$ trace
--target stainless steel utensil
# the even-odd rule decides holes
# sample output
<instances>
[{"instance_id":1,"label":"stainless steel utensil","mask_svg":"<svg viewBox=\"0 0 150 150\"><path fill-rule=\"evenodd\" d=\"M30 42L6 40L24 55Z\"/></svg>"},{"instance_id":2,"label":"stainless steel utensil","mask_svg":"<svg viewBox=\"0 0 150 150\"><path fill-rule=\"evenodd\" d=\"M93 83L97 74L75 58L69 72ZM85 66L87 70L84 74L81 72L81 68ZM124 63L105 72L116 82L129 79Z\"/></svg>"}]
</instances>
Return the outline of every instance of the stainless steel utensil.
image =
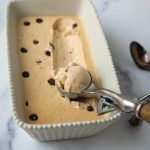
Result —
<instances>
[{"instance_id":1,"label":"stainless steel utensil","mask_svg":"<svg viewBox=\"0 0 150 150\"><path fill-rule=\"evenodd\" d=\"M84 91L78 92L79 93L66 92L64 89L57 86L57 88L61 95L65 96L65 97L73 99L81 97L93 97L97 99L98 101L97 110L97 114L99 115L107 113L114 111L119 110L123 113L130 114L130 113L134 113L136 117L136 118L144 120L150 123L150 94L148 94L140 98L139 98L133 102L124 98L119 94L107 89L96 89L96 88L93 83L92 83L90 87Z\"/></svg>"}]
</instances>

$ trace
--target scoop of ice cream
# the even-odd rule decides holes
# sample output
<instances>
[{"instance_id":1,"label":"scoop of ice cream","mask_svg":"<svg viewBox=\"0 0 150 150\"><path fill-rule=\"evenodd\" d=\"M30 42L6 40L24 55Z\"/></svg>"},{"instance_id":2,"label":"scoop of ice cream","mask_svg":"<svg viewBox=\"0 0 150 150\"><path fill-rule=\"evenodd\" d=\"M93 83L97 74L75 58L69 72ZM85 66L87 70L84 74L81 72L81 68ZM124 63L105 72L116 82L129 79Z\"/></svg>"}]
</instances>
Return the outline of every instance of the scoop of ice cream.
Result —
<instances>
[{"instance_id":1,"label":"scoop of ice cream","mask_svg":"<svg viewBox=\"0 0 150 150\"><path fill-rule=\"evenodd\" d=\"M65 91L70 92L74 92L76 93L81 91L87 88L91 83L91 78L90 74L85 68L80 65L79 65L74 64L64 68L60 68L57 72L55 77L56 83L57 85L63 87Z\"/></svg>"},{"instance_id":2,"label":"scoop of ice cream","mask_svg":"<svg viewBox=\"0 0 150 150\"><path fill-rule=\"evenodd\" d=\"M77 33L78 29L77 31L78 27L78 24L73 20L69 18L59 18L54 22L53 27L54 32L57 32L62 33L66 35L67 34L73 34Z\"/></svg>"}]
</instances>

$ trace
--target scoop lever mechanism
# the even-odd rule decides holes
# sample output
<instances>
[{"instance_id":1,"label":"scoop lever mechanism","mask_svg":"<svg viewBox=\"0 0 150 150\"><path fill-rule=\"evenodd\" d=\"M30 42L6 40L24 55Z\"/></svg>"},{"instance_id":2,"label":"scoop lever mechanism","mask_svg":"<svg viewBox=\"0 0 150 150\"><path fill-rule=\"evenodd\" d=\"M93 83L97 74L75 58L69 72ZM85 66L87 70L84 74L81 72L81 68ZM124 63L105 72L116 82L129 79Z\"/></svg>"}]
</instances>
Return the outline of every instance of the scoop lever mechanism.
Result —
<instances>
[{"instance_id":1,"label":"scoop lever mechanism","mask_svg":"<svg viewBox=\"0 0 150 150\"><path fill-rule=\"evenodd\" d=\"M142 97L137 99L132 102L121 97L120 95L108 90L103 90L101 91L105 94L103 96L99 97L97 112L98 115L103 114L118 110L119 110L123 113L129 114L127 113L133 113L134 115L133 119L137 121L137 119L146 121L146 122L150 123L150 94L148 94Z\"/></svg>"},{"instance_id":2,"label":"scoop lever mechanism","mask_svg":"<svg viewBox=\"0 0 150 150\"><path fill-rule=\"evenodd\" d=\"M97 113L100 114L105 114L103 113L114 111L118 109L122 112L125 113L130 113L134 112L136 108L136 104L132 102L121 97L122 96L112 91L104 89L103 89L101 90L100 90L102 94L99 98L98 102L98 106Z\"/></svg>"},{"instance_id":3,"label":"scoop lever mechanism","mask_svg":"<svg viewBox=\"0 0 150 150\"><path fill-rule=\"evenodd\" d=\"M98 115L103 114L109 113L110 112L117 111L119 109L117 105L115 104L114 103L110 98L103 96L102 95L98 102L97 109L97 113Z\"/></svg>"}]
</instances>

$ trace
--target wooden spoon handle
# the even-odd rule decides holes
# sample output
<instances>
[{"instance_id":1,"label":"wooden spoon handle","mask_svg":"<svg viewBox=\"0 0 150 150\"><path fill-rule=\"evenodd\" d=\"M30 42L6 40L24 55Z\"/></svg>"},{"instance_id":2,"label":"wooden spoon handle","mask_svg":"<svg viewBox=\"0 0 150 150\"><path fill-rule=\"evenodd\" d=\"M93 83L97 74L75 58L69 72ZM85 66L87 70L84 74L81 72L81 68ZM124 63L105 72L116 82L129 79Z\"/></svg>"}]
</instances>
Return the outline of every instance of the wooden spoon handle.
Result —
<instances>
[{"instance_id":1,"label":"wooden spoon handle","mask_svg":"<svg viewBox=\"0 0 150 150\"><path fill-rule=\"evenodd\" d=\"M143 104L141 107L141 108L139 112L139 117L149 123L150 123L150 103L146 103L148 104Z\"/></svg>"}]
</instances>

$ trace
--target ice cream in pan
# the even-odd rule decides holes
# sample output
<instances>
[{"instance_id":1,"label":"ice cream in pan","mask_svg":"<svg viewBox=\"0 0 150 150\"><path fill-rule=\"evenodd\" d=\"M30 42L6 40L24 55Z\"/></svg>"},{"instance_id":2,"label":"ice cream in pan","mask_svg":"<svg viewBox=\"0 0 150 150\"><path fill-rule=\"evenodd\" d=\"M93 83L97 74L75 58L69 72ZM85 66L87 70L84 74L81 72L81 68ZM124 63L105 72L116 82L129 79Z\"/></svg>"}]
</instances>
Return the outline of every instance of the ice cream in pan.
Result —
<instances>
[{"instance_id":1,"label":"ice cream in pan","mask_svg":"<svg viewBox=\"0 0 150 150\"><path fill-rule=\"evenodd\" d=\"M23 93L24 97L23 100L25 120L28 123L36 124L59 123L81 121L94 120L96 119L107 118L109 114L101 115L97 115L97 106L99 108L103 108L103 101L110 104L111 100L119 106L123 106L121 102L127 102L124 104L129 104L133 107L121 107L119 108L124 111L126 110L123 108L131 108L126 111L134 110L133 111L137 108L140 110L145 110L149 109L149 105L140 105L129 103L125 100L115 93L107 90L97 90L103 95L101 103L94 97L97 92L91 92L89 97L89 92L85 92L91 83L91 82L98 86L99 81L91 59L90 50L89 46L84 29L81 23L77 17L65 17L25 17L20 19L18 30L18 52L20 57L21 79L22 77ZM63 93L70 92L76 93L77 91L81 94L74 95L73 94L74 98L80 97L76 100L72 100L69 94L67 96ZM144 116L148 115L147 111L141 111L140 116ZM149 95L139 100L141 101L149 99ZM107 112L106 110L98 109L103 111L98 112L99 114L103 114L104 111ZM143 106L144 109L140 109L136 106ZM83 95L88 98L83 99ZM60 92L62 96L58 93ZM112 100L116 99L116 101ZM55 85L57 88L56 90Z\"/></svg>"},{"instance_id":2,"label":"ice cream in pan","mask_svg":"<svg viewBox=\"0 0 150 150\"><path fill-rule=\"evenodd\" d=\"M54 123L58 123L80 121L93 120L103 118L105 118L109 115L97 115L97 100L94 98L79 98L76 100L71 99L62 97L59 93L56 87L57 84L61 85L67 91L77 92L86 88L91 84L91 74L93 81L97 86L100 82L98 76L98 74L95 70L91 56L90 51L90 47L88 43L87 36L82 24L77 17L72 17L68 16L60 17L38 16L40 17L25 17L20 19L18 30L18 51L20 58L21 66L21 75L23 88L24 102L23 100L24 108L24 113L27 123L37 124Z\"/></svg>"}]
</instances>

